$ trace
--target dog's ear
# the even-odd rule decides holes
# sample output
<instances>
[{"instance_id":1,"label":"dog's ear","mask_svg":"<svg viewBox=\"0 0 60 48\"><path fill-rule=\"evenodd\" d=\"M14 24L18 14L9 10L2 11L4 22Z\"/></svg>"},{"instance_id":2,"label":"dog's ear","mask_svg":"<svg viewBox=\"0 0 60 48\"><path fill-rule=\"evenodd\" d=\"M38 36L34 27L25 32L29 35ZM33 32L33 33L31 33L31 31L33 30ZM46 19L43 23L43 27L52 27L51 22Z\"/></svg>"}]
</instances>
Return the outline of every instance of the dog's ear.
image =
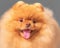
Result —
<instances>
[{"instance_id":1,"label":"dog's ear","mask_svg":"<svg viewBox=\"0 0 60 48\"><path fill-rule=\"evenodd\" d=\"M34 5L42 11L44 11L44 6L43 8L42 4L38 3L34 3Z\"/></svg>"},{"instance_id":2,"label":"dog's ear","mask_svg":"<svg viewBox=\"0 0 60 48\"><path fill-rule=\"evenodd\" d=\"M50 17L54 16L53 10L52 10L48 8L44 7L44 12L47 17L49 16Z\"/></svg>"},{"instance_id":3,"label":"dog's ear","mask_svg":"<svg viewBox=\"0 0 60 48\"><path fill-rule=\"evenodd\" d=\"M14 9L16 9L20 7L25 4L23 1L19 1L11 7Z\"/></svg>"}]
</instances>

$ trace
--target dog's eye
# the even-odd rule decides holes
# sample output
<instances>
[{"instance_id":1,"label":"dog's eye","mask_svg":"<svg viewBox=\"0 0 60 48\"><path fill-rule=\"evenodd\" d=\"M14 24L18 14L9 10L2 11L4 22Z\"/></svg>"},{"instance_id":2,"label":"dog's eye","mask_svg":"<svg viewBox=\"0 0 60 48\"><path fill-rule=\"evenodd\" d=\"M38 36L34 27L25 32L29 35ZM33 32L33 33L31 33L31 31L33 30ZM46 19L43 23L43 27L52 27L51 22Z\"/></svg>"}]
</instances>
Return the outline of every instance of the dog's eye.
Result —
<instances>
[{"instance_id":1,"label":"dog's eye","mask_svg":"<svg viewBox=\"0 0 60 48\"><path fill-rule=\"evenodd\" d=\"M33 23L36 23L35 19L34 21L33 19Z\"/></svg>"},{"instance_id":2,"label":"dog's eye","mask_svg":"<svg viewBox=\"0 0 60 48\"><path fill-rule=\"evenodd\" d=\"M23 22L23 19L18 20L21 22Z\"/></svg>"}]
</instances>

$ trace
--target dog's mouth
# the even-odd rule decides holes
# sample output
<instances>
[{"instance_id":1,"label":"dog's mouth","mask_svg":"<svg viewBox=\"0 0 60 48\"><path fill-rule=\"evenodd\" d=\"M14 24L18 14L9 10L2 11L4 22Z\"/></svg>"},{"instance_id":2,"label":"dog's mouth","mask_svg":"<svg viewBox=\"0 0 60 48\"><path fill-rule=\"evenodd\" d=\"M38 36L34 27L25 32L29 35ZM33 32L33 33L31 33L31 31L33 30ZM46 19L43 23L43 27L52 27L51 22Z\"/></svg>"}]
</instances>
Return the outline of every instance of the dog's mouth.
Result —
<instances>
[{"instance_id":1,"label":"dog's mouth","mask_svg":"<svg viewBox=\"0 0 60 48\"><path fill-rule=\"evenodd\" d=\"M28 39L32 37L36 32L39 32L35 29L31 30L33 29L22 29L24 30L19 29L18 31L21 36L26 39Z\"/></svg>"},{"instance_id":2,"label":"dog's mouth","mask_svg":"<svg viewBox=\"0 0 60 48\"><path fill-rule=\"evenodd\" d=\"M20 30L22 35L25 39L29 39L31 37L31 33L35 30L26 29L22 29L24 30Z\"/></svg>"}]
</instances>

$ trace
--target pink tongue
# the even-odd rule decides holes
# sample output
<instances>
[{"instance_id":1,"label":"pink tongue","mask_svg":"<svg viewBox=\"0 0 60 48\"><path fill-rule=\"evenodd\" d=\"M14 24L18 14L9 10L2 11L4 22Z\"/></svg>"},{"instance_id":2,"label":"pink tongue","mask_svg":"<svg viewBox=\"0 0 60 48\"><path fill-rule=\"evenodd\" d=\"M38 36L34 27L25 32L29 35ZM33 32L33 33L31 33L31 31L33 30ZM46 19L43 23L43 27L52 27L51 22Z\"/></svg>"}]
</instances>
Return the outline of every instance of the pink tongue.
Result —
<instances>
[{"instance_id":1,"label":"pink tongue","mask_svg":"<svg viewBox=\"0 0 60 48\"><path fill-rule=\"evenodd\" d=\"M23 35L24 33L24 38L27 39L30 37L30 31L24 31Z\"/></svg>"}]
</instances>

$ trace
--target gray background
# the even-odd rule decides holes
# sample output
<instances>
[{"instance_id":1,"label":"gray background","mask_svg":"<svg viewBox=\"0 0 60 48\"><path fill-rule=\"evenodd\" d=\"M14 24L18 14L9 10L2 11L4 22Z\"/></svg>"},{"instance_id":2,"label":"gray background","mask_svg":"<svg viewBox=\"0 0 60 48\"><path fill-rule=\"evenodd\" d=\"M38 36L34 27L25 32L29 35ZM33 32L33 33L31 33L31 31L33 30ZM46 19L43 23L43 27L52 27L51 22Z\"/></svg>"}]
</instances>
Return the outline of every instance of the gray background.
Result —
<instances>
[{"instance_id":1,"label":"gray background","mask_svg":"<svg viewBox=\"0 0 60 48\"><path fill-rule=\"evenodd\" d=\"M60 25L60 0L22 0L24 1L28 3L32 3L39 2L43 4L44 6L49 8L53 10L54 12L54 17L58 22ZM8 9L15 3L19 0L0 0L0 16ZM21 1L21 0L20 0L20 1Z\"/></svg>"}]
</instances>

